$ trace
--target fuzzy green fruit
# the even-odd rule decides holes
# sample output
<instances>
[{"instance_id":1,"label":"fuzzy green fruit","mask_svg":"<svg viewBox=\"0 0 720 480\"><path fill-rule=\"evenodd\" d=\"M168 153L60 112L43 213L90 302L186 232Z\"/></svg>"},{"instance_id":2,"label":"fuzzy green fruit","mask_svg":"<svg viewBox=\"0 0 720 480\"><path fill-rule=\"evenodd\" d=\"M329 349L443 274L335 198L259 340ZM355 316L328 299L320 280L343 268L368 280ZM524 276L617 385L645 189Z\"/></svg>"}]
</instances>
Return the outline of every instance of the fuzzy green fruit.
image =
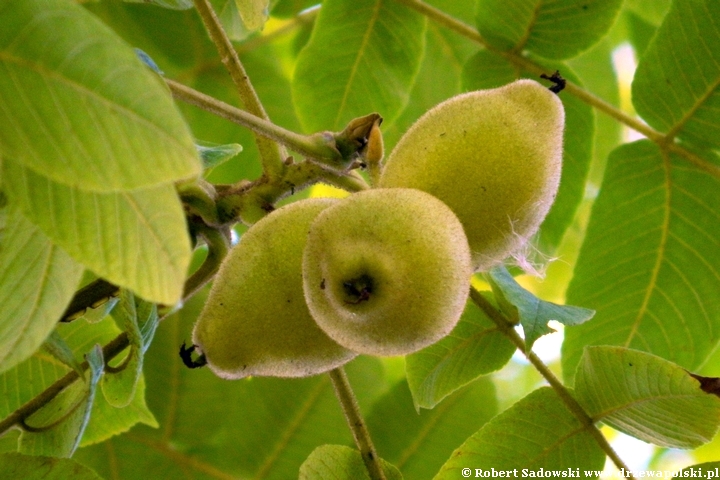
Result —
<instances>
[{"instance_id":1,"label":"fuzzy green fruit","mask_svg":"<svg viewBox=\"0 0 720 480\"><path fill-rule=\"evenodd\" d=\"M564 120L564 109L556 94L532 80L519 80L500 88L470 92L454 97L434 107L421 117L403 136L388 158L380 182L380 187L399 187L416 188L432 194L447 204L457 215L465 229L473 256L475 270L487 270L522 248L528 238L535 234L550 208L558 191L561 169Z\"/></svg>"},{"instance_id":2,"label":"fuzzy green fruit","mask_svg":"<svg viewBox=\"0 0 720 480\"><path fill-rule=\"evenodd\" d=\"M333 205L338 200L326 199L312 199L296 202L275 211L255 224L243 235L239 244L231 250L218 273L206 304L194 328L193 343L199 346L211 369L220 377L233 379L251 376L303 377L324 372L337 367L352 359L356 354L340 346L320 330L312 318L305 303L302 282L302 259L309 225L321 211Z\"/></svg>"},{"instance_id":3,"label":"fuzzy green fruit","mask_svg":"<svg viewBox=\"0 0 720 480\"><path fill-rule=\"evenodd\" d=\"M462 313L469 291L472 269L469 249L462 225L450 209L435 197L415 189L374 189L356 193L321 212L311 225L303 262L303 277L306 300L311 313L320 327L338 343L356 352L375 355L397 355L411 353L437 341L451 331Z\"/></svg>"}]
</instances>

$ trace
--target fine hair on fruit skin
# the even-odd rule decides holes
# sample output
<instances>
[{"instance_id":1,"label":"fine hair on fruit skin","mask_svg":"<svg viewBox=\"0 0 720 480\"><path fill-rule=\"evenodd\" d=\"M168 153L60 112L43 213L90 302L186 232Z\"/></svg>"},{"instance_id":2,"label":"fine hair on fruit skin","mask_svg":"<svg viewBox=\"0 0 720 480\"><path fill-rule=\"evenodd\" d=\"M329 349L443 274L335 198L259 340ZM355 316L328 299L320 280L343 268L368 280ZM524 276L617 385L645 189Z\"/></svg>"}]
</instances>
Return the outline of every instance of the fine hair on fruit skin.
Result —
<instances>
[{"instance_id":1,"label":"fine hair on fruit skin","mask_svg":"<svg viewBox=\"0 0 720 480\"><path fill-rule=\"evenodd\" d=\"M342 365L357 355L333 341L316 325L305 304L302 280L302 258L310 222L322 211L338 201L333 199L308 199L298 201L278 209L256 223L242 236L240 243L231 250L218 273L208 299L193 331L193 341L205 356L210 369L221 378L234 379L252 376L302 377L322 373Z\"/></svg>"},{"instance_id":2,"label":"fine hair on fruit skin","mask_svg":"<svg viewBox=\"0 0 720 480\"><path fill-rule=\"evenodd\" d=\"M453 210L464 226L472 252L475 271L486 271L520 250L537 231L553 203L559 187L562 159L564 108L557 95L535 81L523 79L498 88L469 92L449 99L432 108L416 121L400 140L388 157L379 183L380 187L417 188L436 196Z\"/></svg>"},{"instance_id":3,"label":"fine hair on fruit skin","mask_svg":"<svg viewBox=\"0 0 720 480\"><path fill-rule=\"evenodd\" d=\"M389 189L373 189L356 193L321 212L311 225L303 261L303 277L306 300L311 313L320 327L339 344L359 353L386 356L408 354L433 343L450 332L462 314L468 295L472 270L469 247L461 224L449 208L433 196L416 189L393 188Z\"/></svg>"}]
</instances>

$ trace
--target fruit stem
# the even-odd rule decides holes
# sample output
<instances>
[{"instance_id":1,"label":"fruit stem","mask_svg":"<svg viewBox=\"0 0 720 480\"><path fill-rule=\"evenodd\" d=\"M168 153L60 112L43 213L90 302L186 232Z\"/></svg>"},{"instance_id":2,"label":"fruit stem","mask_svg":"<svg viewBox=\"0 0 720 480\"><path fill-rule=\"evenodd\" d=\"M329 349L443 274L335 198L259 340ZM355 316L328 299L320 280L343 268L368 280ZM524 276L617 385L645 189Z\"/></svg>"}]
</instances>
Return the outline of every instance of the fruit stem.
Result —
<instances>
[{"instance_id":1,"label":"fruit stem","mask_svg":"<svg viewBox=\"0 0 720 480\"><path fill-rule=\"evenodd\" d=\"M265 111L235 50L230 40L226 34L209 0L194 0L195 7L203 21L204 25L235 85L245 109L254 115L269 122L269 117ZM280 177L284 169L284 161L288 154L281 146L272 140L255 134L256 141L260 154L265 174L271 179Z\"/></svg>"},{"instance_id":2,"label":"fruit stem","mask_svg":"<svg viewBox=\"0 0 720 480\"><path fill-rule=\"evenodd\" d=\"M676 154L715 177L720 179L720 167L711 163L680 145L673 142L673 131L671 130L667 135L657 131L640 120L628 114L577 85L567 80L564 90L592 107L645 136L650 140L659 145L661 149L666 149ZM432 6L420 0L395 0L398 2L424 15L433 21L481 45L487 49L503 57L516 66L536 76L547 73L547 69L515 51L500 51L492 47L481 35L476 29Z\"/></svg>"},{"instance_id":3,"label":"fruit stem","mask_svg":"<svg viewBox=\"0 0 720 480\"><path fill-rule=\"evenodd\" d=\"M470 291L470 295L474 303L485 313L525 356L528 360L552 387L561 400L592 436L607 456L611 459L618 469L630 472L629 468L618 455L598 428L593 420L562 383L532 350L527 350L524 339L517 333L512 322L499 310L483 297L479 291L472 287ZM634 479L633 475L626 478Z\"/></svg>"},{"instance_id":4,"label":"fruit stem","mask_svg":"<svg viewBox=\"0 0 720 480\"><path fill-rule=\"evenodd\" d=\"M349 382L346 374L343 368L339 367L328 372L333 384L336 395L341 405L350 429L352 432L357 446L360 451L363 461L370 476L371 480L387 480L380 465L379 458L377 454L366 425L361 415L358 404Z\"/></svg>"},{"instance_id":5,"label":"fruit stem","mask_svg":"<svg viewBox=\"0 0 720 480\"><path fill-rule=\"evenodd\" d=\"M330 139L326 140L318 136L307 136L294 133L258 116L223 102L203 93L170 79L164 79L175 98L250 129L259 134L281 143L297 153L311 158L331 161L340 158L340 154L334 147Z\"/></svg>"}]
</instances>

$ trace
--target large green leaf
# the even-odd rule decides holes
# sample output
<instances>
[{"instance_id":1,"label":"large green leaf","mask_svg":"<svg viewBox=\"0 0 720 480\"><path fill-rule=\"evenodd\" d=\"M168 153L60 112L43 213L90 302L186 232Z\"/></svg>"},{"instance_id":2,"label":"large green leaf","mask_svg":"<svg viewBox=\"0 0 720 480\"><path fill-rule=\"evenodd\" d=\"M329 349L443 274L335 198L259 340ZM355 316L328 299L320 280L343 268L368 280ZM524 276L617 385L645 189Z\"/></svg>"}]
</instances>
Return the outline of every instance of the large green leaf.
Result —
<instances>
[{"instance_id":1,"label":"large green leaf","mask_svg":"<svg viewBox=\"0 0 720 480\"><path fill-rule=\"evenodd\" d=\"M61 249L55 245L34 225L15 208L10 208L7 214L6 223L0 243L0 324L0 372L9 369L32 355L42 344L53 329L73 295L82 276L83 268Z\"/></svg>"},{"instance_id":2,"label":"large green leaf","mask_svg":"<svg viewBox=\"0 0 720 480\"><path fill-rule=\"evenodd\" d=\"M9 479L36 480L102 480L96 473L84 466L70 459L25 455L17 453L0 454L0 478Z\"/></svg>"},{"instance_id":3,"label":"large green leaf","mask_svg":"<svg viewBox=\"0 0 720 480\"><path fill-rule=\"evenodd\" d=\"M574 472L578 469L593 470L602 470L605 456L591 434L571 413L551 388L543 387L533 392L489 422L454 452L435 478L440 479L458 479L463 469L501 470L526 469L536 472L548 470Z\"/></svg>"},{"instance_id":4,"label":"large green leaf","mask_svg":"<svg viewBox=\"0 0 720 480\"><path fill-rule=\"evenodd\" d=\"M426 46L418 74L410 94L411 101L409 101L396 121L389 125L384 122L381 127L387 155L405 131L421 116L428 110L439 103L455 95L462 93L461 76L463 67L469 56L477 50L478 46L466 38L433 22L429 22L426 31ZM443 3L459 8L464 2L442 2L435 0L434 4ZM470 8L466 7L466 11L473 12Z\"/></svg>"},{"instance_id":5,"label":"large green leaf","mask_svg":"<svg viewBox=\"0 0 720 480\"><path fill-rule=\"evenodd\" d=\"M577 208L584 196L584 188L592 159L595 116L594 111L586 104L565 92L560 92L559 96L562 100L565 111L565 125L563 151L563 162L560 187L554 203L541 227L538 242L538 248L542 255L553 255L567 228L573 220ZM523 76L507 59L496 53L482 49L469 59L465 65L462 76L464 90L473 90L494 88L507 84ZM579 80L568 66L556 66L548 69L549 73L558 67L563 77L580 84ZM532 252L528 252L531 261L534 260Z\"/></svg>"},{"instance_id":6,"label":"large green leaf","mask_svg":"<svg viewBox=\"0 0 720 480\"><path fill-rule=\"evenodd\" d=\"M487 377L479 380L447 397L442 404L430 411L426 410L417 413L413 407L413 402L406 382L401 380L376 402L372 410L368 413L366 422L378 453L385 459L397 467L407 479L428 478L431 473L438 470L454 450L495 415L498 409L495 388L491 379Z\"/></svg>"},{"instance_id":7,"label":"large green leaf","mask_svg":"<svg viewBox=\"0 0 720 480\"><path fill-rule=\"evenodd\" d=\"M566 59L577 55L599 41L611 27L622 5L622 0L483 0L478 3L477 14L477 30L490 45L502 51L520 51L527 50L542 57L554 59Z\"/></svg>"},{"instance_id":8,"label":"large green leaf","mask_svg":"<svg viewBox=\"0 0 720 480\"><path fill-rule=\"evenodd\" d=\"M703 392L698 381L682 368L657 356L620 347L595 346L586 348L578 368L575 390L578 400L594 420L599 420L623 432L656 445L679 448L694 448L711 441L720 424L720 400L717 396Z\"/></svg>"},{"instance_id":9,"label":"large green leaf","mask_svg":"<svg viewBox=\"0 0 720 480\"><path fill-rule=\"evenodd\" d=\"M649 125L667 134L702 145L720 146L720 118L717 113L720 108L720 3L714 0L679 0L673 2L670 10L650 46L646 49L635 73L632 89L633 103L637 111Z\"/></svg>"},{"instance_id":10,"label":"large green leaf","mask_svg":"<svg viewBox=\"0 0 720 480\"><path fill-rule=\"evenodd\" d=\"M29 168L65 185L100 191L112 191L153 185L199 174L200 166L190 133L174 105L167 89L159 78L145 67L132 50L99 21L74 2L66 0L27 0L22 2L4 1L0 3L0 13L4 27L0 32L0 152Z\"/></svg>"},{"instance_id":11,"label":"large green leaf","mask_svg":"<svg viewBox=\"0 0 720 480\"><path fill-rule=\"evenodd\" d=\"M469 301L456 327L444 338L430 346L406 357L406 367L407 379L416 408L433 408L447 396L480 376L500 369L509 361L516 348L489 317L473 302Z\"/></svg>"},{"instance_id":12,"label":"large green leaf","mask_svg":"<svg viewBox=\"0 0 720 480\"><path fill-rule=\"evenodd\" d=\"M191 252L184 214L173 185L167 184L139 190L102 193L77 189L54 181L13 161L5 160L3 164L7 193L29 219L76 260L100 276L115 284L129 288L145 299L171 305L180 299Z\"/></svg>"},{"instance_id":13,"label":"large green leaf","mask_svg":"<svg viewBox=\"0 0 720 480\"><path fill-rule=\"evenodd\" d=\"M388 126L394 121L409 100L409 92L419 68L425 41L425 18L397 2L386 0L361 0L350 2L343 0L325 0L318 17L310 40L299 56L293 80L293 98L297 113L306 131L339 130L351 119L376 111L382 115Z\"/></svg>"},{"instance_id":14,"label":"large green leaf","mask_svg":"<svg viewBox=\"0 0 720 480\"><path fill-rule=\"evenodd\" d=\"M348 480L370 480L370 476L359 452L349 447L340 445L323 445L314 450L300 468L298 479L303 480L323 480L327 479ZM393 465L380 458L380 465L387 480L402 480L402 475Z\"/></svg>"},{"instance_id":15,"label":"large green leaf","mask_svg":"<svg viewBox=\"0 0 720 480\"><path fill-rule=\"evenodd\" d=\"M597 310L595 318L587 324L566 328L563 349L563 373L570 380L586 345L619 345L653 353L692 370L701 366L720 341L720 295L720 246L717 234L720 228L720 180L677 156L665 154L649 140L620 146L609 158L603 186L593 208L585 239L567 295L567 302Z\"/></svg>"},{"instance_id":16,"label":"large green leaf","mask_svg":"<svg viewBox=\"0 0 720 480\"><path fill-rule=\"evenodd\" d=\"M178 354L180 346L190 338L192 326L206 297L202 295L193 299L179 312L163 321L144 360L148 404L158 420L159 430L139 425L125 435L111 438L103 444L79 449L74 457L109 478L140 478L229 477L279 479L296 478L300 466L315 448L324 444L354 444L328 375L300 379L254 378L238 381L218 379L208 368L190 370L184 367ZM379 361L370 357L363 357L345 366L349 378L359 398L361 411L365 412L385 385L384 374L379 367Z\"/></svg>"}]
</instances>

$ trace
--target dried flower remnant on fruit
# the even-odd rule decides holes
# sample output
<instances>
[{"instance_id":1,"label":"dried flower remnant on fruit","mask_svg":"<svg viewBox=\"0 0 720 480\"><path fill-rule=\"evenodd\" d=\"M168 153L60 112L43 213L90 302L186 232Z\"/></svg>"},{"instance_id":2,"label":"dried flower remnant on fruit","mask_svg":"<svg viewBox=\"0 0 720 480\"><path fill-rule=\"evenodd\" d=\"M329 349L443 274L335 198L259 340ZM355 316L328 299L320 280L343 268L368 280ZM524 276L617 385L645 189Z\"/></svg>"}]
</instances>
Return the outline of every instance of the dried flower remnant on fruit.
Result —
<instances>
[{"instance_id":1,"label":"dried flower remnant on fruit","mask_svg":"<svg viewBox=\"0 0 720 480\"><path fill-rule=\"evenodd\" d=\"M549 90L554 93L557 94L565 88L567 82L560 74L557 69L553 74L549 76L545 74L541 74L540 78L546 79L554 83L553 87L549 87Z\"/></svg>"},{"instance_id":2,"label":"dried flower remnant on fruit","mask_svg":"<svg viewBox=\"0 0 720 480\"><path fill-rule=\"evenodd\" d=\"M193 344L189 347L187 347L184 341L180 348L179 354L182 360L184 365L188 368L193 369L202 367L206 365L207 363L205 356L201 354L195 361L192 357L192 353L196 350L197 346Z\"/></svg>"}]
</instances>

